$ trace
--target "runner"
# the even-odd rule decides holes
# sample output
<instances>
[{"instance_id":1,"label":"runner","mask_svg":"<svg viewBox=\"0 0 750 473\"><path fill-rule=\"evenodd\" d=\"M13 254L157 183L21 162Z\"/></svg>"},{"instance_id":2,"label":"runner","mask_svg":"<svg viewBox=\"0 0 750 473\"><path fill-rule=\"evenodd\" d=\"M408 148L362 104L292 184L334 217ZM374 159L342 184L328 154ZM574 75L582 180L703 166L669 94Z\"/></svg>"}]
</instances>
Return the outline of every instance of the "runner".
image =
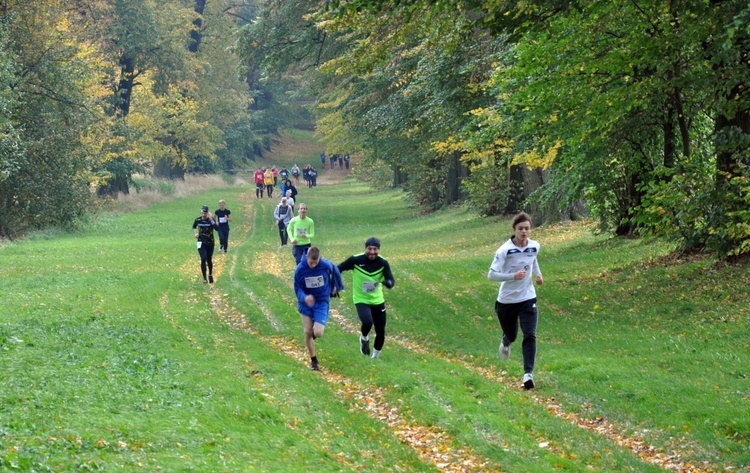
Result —
<instances>
[{"instance_id":1,"label":"runner","mask_svg":"<svg viewBox=\"0 0 750 473\"><path fill-rule=\"evenodd\" d=\"M503 333L500 348L500 355L503 360L508 360L510 353L510 346L517 338L519 321L523 335L522 348L524 369L523 384L524 388L531 389L535 387L533 374L536 352L536 333L538 318L536 292L532 282L532 275L535 276L536 284L541 286L543 279L537 259L540 248L539 242L529 239L531 228L531 219L526 213L522 212L513 217L512 224L514 235L497 250L488 273L488 280L501 282L495 306L495 310Z\"/></svg>"},{"instance_id":2,"label":"runner","mask_svg":"<svg viewBox=\"0 0 750 473\"><path fill-rule=\"evenodd\" d=\"M311 370L319 371L319 363L316 355L315 344L315 339L322 338L329 314L330 297L338 297L338 292L344 289L340 274L336 266L326 259L321 258L319 248L311 247L308 251L304 260L297 265L294 277L294 288L298 303L298 308L303 326L305 341L311 360Z\"/></svg>"},{"instance_id":3,"label":"runner","mask_svg":"<svg viewBox=\"0 0 750 473\"><path fill-rule=\"evenodd\" d=\"M214 213L215 216L218 222L218 231L220 243L219 252L227 253L228 248L229 224L232 220L231 211L226 208L225 200L219 200L219 208Z\"/></svg>"},{"instance_id":4,"label":"runner","mask_svg":"<svg viewBox=\"0 0 750 473\"><path fill-rule=\"evenodd\" d=\"M351 256L337 266L340 272L353 270L352 283L353 300L359 317L361 321L360 352L365 355L370 355L369 334L373 326L375 327L375 338L371 358L378 358L384 345L386 321L386 309L382 286L390 289L394 287L395 283L388 261L379 255L380 247L380 241L374 237L370 237L365 243L365 253Z\"/></svg>"},{"instance_id":5,"label":"runner","mask_svg":"<svg viewBox=\"0 0 750 473\"><path fill-rule=\"evenodd\" d=\"M215 243L214 236L214 229L218 229L218 225L209 211L209 206L203 205L201 211L201 215L195 219L192 227L197 241L197 247L201 260L201 271L204 283L213 283L212 268L212 257L214 250ZM206 273L208 268L208 276Z\"/></svg>"},{"instance_id":6,"label":"runner","mask_svg":"<svg viewBox=\"0 0 750 473\"><path fill-rule=\"evenodd\" d=\"M261 168L257 168L254 174L254 181L256 185L256 198L263 198L263 194L265 186L264 181L264 174Z\"/></svg>"},{"instance_id":7,"label":"runner","mask_svg":"<svg viewBox=\"0 0 750 473\"><path fill-rule=\"evenodd\" d=\"M264 169L264 183L266 188L267 196L272 199L273 190L274 186L274 177L273 172L269 169Z\"/></svg>"},{"instance_id":8,"label":"runner","mask_svg":"<svg viewBox=\"0 0 750 473\"><path fill-rule=\"evenodd\" d=\"M293 217L293 209L290 205L289 207L287 198L282 198L281 201L274 210L274 217L277 221L282 246L287 245L288 239L287 227L290 221Z\"/></svg>"},{"instance_id":9,"label":"runner","mask_svg":"<svg viewBox=\"0 0 750 473\"><path fill-rule=\"evenodd\" d=\"M287 227L287 229L292 247L292 253L294 256L296 265L300 263L307 249L311 247L311 240L314 236L315 229L313 220L307 216L307 204L300 202L298 210L298 215L292 218Z\"/></svg>"},{"instance_id":10,"label":"runner","mask_svg":"<svg viewBox=\"0 0 750 473\"><path fill-rule=\"evenodd\" d=\"M291 173L294 179L296 185L299 185L300 168L299 170L299 168L295 163L291 169Z\"/></svg>"}]
</instances>

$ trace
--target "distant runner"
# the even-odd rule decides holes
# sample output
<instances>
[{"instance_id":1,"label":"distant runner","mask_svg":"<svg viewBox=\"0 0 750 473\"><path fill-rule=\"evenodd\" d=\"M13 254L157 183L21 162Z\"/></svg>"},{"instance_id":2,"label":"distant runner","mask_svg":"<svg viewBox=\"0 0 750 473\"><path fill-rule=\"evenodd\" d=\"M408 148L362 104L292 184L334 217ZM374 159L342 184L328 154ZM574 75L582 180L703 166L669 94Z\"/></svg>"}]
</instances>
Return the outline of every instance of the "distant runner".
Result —
<instances>
[{"instance_id":1,"label":"distant runner","mask_svg":"<svg viewBox=\"0 0 750 473\"><path fill-rule=\"evenodd\" d=\"M219 252L227 253L228 247L228 239L230 228L228 223L232 221L231 211L226 208L226 203L223 199L219 201L219 208L214 213L215 216L218 223L218 231L220 243Z\"/></svg>"},{"instance_id":2,"label":"distant runner","mask_svg":"<svg viewBox=\"0 0 750 473\"><path fill-rule=\"evenodd\" d=\"M201 215L196 218L192 226L197 243L197 249L201 259L201 270L204 283L213 283L214 281L212 274L212 256L214 252L215 241L213 231L218 228L218 224L211 214L207 205L203 205L201 211Z\"/></svg>"},{"instance_id":3,"label":"distant runner","mask_svg":"<svg viewBox=\"0 0 750 473\"><path fill-rule=\"evenodd\" d=\"M298 215L292 218L287 226L287 230L289 235L289 242L292 246L292 253L295 259L296 264L300 263L307 249L311 247L311 241L314 236L315 229L314 222L311 218L307 217L307 204L300 203L298 209Z\"/></svg>"}]
</instances>

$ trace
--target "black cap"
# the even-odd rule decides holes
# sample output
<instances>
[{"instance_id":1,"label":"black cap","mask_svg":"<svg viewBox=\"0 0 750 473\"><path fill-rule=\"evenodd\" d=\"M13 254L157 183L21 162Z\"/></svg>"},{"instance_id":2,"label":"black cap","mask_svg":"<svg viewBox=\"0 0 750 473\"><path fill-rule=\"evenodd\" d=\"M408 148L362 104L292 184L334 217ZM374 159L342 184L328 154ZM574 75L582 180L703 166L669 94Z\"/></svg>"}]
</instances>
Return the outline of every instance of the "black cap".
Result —
<instances>
[{"instance_id":1,"label":"black cap","mask_svg":"<svg viewBox=\"0 0 750 473\"><path fill-rule=\"evenodd\" d=\"M374 237L371 237L366 240L365 245L366 248L370 246L374 246L378 248L379 250L380 246L380 242L378 238Z\"/></svg>"},{"instance_id":2,"label":"black cap","mask_svg":"<svg viewBox=\"0 0 750 473\"><path fill-rule=\"evenodd\" d=\"M201 209L201 211L207 211L205 212L209 211L209 207L207 205L203 205Z\"/></svg>"}]
</instances>

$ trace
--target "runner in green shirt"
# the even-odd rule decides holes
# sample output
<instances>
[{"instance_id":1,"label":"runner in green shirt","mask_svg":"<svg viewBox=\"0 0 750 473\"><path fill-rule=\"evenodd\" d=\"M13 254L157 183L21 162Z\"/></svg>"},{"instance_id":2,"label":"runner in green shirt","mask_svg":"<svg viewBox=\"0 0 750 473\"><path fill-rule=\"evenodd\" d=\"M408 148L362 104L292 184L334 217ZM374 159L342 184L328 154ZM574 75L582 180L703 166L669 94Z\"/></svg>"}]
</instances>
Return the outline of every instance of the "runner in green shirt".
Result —
<instances>
[{"instance_id":1,"label":"runner in green shirt","mask_svg":"<svg viewBox=\"0 0 750 473\"><path fill-rule=\"evenodd\" d=\"M388 261L379 255L380 247L380 241L374 237L370 237L365 243L365 253L354 255L338 265L339 272L343 272L349 270L353 270L352 283L353 299L359 317L361 321L360 350L362 354L369 355L373 358L378 358L384 345L386 320L386 309L382 286L392 289L395 283ZM376 334L373 349L371 354L369 343L369 334L374 325Z\"/></svg>"}]
</instances>

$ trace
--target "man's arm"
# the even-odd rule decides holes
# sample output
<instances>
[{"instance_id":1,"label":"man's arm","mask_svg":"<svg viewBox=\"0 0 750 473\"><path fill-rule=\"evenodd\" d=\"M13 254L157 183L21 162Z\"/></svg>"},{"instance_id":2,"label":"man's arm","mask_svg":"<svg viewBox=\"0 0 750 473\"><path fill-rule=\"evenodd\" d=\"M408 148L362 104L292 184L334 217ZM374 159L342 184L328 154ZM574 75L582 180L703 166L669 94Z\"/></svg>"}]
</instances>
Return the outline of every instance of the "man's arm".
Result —
<instances>
[{"instance_id":1,"label":"man's arm","mask_svg":"<svg viewBox=\"0 0 750 473\"><path fill-rule=\"evenodd\" d=\"M353 269L355 265L355 257L352 255L344 261L340 263L337 267L340 272Z\"/></svg>"},{"instance_id":2,"label":"man's arm","mask_svg":"<svg viewBox=\"0 0 750 473\"><path fill-rule=\"evenodd\" d=\"M383 276L384 277L383 284L386 288L390 289L395 286L395 280L391 271L389 263L387 261L383 260L384 263Z\"/></svg>"}]
</instances>

